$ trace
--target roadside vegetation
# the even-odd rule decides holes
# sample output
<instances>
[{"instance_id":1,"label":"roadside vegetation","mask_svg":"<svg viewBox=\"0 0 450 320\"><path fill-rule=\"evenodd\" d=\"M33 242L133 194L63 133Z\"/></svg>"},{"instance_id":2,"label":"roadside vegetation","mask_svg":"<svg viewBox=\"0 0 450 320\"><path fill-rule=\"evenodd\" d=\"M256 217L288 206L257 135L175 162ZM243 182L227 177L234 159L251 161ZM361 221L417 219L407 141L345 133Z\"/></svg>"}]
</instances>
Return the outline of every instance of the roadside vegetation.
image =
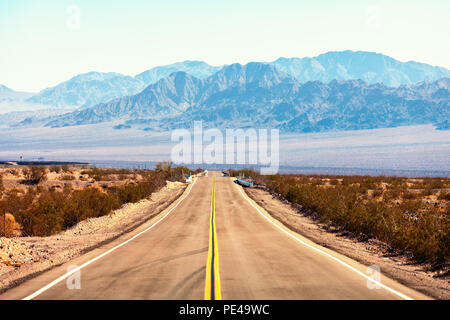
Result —
<instances>
[{"instance_id":1,"label":"roadside vegetation","mask_svg":"<svg viewBox=\"0 0 450 320\"><path fill-rule=\"evenodd\" d=\"M335 229L343 231L364 241L370 238L375 238L387 244L392 251L408 253L412 259L418 262L429 262L435 270L449 265L450 255L450 178L419 178L355 176L309 175L277 175L263 176L251 170L230 171L232 176L237 176L244 171L246 177L251 177L257 185L262 186L278 197L298 206L302 213L317 219Z\"/></svg>"},{"instance_id":2,"label":"roadside vegetation","mask_svg":"<svg viewBox=\"0 0 450 320\"><path fill-rule=\"evenodd\" d=\"M156 170L140 170L85 168L70 168L66 166L46 166L6 168L0 172L0 236L47 236L65 230L86 219L106 215L117 209L126 203L133 203L148 197L154 192L165 186L166 181L182 181L183 173L188 173L189 169L182 167L175 167L170 163L157 164ZM6 189L4 185L6 173L11 185Z\"/></svg>"},{"instance_id":3,"label":"roadside vegetation","mask_svg":"<svg viewBox=\"0 0 450 320\"><path fill-rule=\"evenodd\" d=\"M32 184L39 184L39 183L44 181L47 179L46 172L46 168L44 167L37 166L33 166L29 168L24 168L22 172L25 178L27 183Z\"/></svg>"}]
</instances>

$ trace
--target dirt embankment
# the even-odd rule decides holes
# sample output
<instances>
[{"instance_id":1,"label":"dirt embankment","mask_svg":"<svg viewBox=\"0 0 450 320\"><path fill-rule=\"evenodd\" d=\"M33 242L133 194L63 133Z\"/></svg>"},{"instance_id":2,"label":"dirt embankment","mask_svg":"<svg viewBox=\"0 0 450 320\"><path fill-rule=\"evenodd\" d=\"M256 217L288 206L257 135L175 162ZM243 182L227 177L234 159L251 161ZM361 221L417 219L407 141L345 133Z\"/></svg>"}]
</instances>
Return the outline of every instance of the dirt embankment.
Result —
<instances>
[{"instance_id":1,"label":"dirt embankment","mask_svg":"<svg viewBox=\"0 0 450 320\"><path fill-rule=\"evenodd\" d=\"M114 239L123 234L132 230L153 217L165 209L182 194L186 187L185 183L177 182L167 182L166 186L159 191L152 194L150 198L134 203L125 204L119 209L106 216L88 219L79 223L72 228L58 234L47 237L30 237L0 238L0 292L16 285L33 275L69 261L85 252Z\"/></svg>"},{"instance_id":2,"label":"dirt embankment","mask_svg":"<svg viewBox=\"0 0 450 320\"><path fill-rule=\"evenodd\" d=\"M450 275L443 276L434 272L425 271L427 266L413 263L404 255L399 255L391 252L386 245L374 239L370 239L364 242L359 241L342 232L339 232L304 215L296 208L292 206L289 202L278 199L268 192L264 190L251 188L246 188L246 193L270 214L292 230L306 237L323 246L345 255L366 265L375 265L379 266L382 272L392 278L414 289L422 292L437 299L450 299Z\"/></svg>"}]
</instances>

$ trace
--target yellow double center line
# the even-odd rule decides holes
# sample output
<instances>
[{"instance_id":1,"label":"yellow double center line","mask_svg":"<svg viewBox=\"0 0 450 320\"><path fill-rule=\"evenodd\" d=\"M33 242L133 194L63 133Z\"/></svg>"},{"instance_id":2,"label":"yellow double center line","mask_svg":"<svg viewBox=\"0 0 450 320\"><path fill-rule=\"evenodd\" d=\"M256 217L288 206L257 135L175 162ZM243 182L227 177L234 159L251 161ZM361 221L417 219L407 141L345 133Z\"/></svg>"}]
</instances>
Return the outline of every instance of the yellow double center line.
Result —
<instances>
[{"instance_id":1,"label":"yellow double center line","mask_svg":"<svg viewBox=\"0 0 450 320\"><path fill-rule=\"evenodd\" d=\"M210 229L209 236L209 246L207 264L206 274L205 289L205 300L221 300L221 294L219 272L219 265L218 244L216 231L215 218L215 177L213 177L213 183L211 205Z\"/></svg>"}]
</instances>

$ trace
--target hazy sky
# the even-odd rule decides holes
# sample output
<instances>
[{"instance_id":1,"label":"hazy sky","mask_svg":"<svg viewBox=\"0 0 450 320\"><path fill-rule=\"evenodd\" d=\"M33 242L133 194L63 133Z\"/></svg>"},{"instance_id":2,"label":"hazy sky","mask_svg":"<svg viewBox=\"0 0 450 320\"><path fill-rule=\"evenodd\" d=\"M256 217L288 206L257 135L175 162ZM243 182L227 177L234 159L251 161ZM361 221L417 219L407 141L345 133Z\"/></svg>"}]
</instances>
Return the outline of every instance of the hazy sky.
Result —
<instances>
[{"instance_id":1,"label":"hazy sky","mask_svg":"<svg viewBox=\"0 0 450 320\"><path fill-rule=\"evenodd\" d=\"M0 0L0 83L17 90L36 91L68 79L77 74L92 71L106 72L111 71L134 75L155 66L186 60L203 60L213 65L237 62L244 63L251 61L272 61L281 56L288 57L314 56L328 51L339 50L363 50L383 53L402 61L412 60L450 68L450 0L397 0L393 1L331 0L304 1L300 0L98 0ZM80 17L78 25L77 11Z\"/></svg>"}]
</instances>

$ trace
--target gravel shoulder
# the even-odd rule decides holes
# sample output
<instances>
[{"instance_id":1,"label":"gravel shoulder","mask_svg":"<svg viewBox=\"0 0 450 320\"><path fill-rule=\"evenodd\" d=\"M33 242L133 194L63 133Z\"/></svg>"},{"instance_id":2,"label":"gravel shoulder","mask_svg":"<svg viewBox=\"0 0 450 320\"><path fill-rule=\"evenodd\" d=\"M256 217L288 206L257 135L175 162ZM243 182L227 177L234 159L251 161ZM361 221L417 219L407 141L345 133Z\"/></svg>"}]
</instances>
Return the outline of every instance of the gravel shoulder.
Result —
<instances>
[{"instance_id":1,"label":"gravel shoulder","mask_svg":"<svg viewBox=\"0 0 450 320\"><path fill-rule=\"evenodd\" d=\"M411 263L411 261L404 255L397 255L389 251L387 246L373 238L363 242L350 237L346 234L332 229L307 216L303 215L299 209L294 207L287 201L276 198L272 194L265 190L253 188L245 188L246 193L259 205L265 209L268 213L292 230L310 239L318 244L347 256L367 266L376 265L380 268L382 273L414 289L437 299L450 299L450 276L441 276L434 272L428 272L425 265Z\"/></svg>"},{"instance_id":2,"label":"gravel shoulder","mask_svg":"<svg viewBox=\"0 0 450 320\"><path fill-rule=\"evenodd\" d=\"M72 228L58 234L47 237L28 237L0 238L0 293L36 275L67 262L76 257L103 244L109 242L126 233L131 231L158 214L166 208L184 192L186 184L179 182L167 182L166 186L154 193L148 198L135 203L128 203L106 216L88 219L79 223Z\"/></svg>"}]
</instances>

